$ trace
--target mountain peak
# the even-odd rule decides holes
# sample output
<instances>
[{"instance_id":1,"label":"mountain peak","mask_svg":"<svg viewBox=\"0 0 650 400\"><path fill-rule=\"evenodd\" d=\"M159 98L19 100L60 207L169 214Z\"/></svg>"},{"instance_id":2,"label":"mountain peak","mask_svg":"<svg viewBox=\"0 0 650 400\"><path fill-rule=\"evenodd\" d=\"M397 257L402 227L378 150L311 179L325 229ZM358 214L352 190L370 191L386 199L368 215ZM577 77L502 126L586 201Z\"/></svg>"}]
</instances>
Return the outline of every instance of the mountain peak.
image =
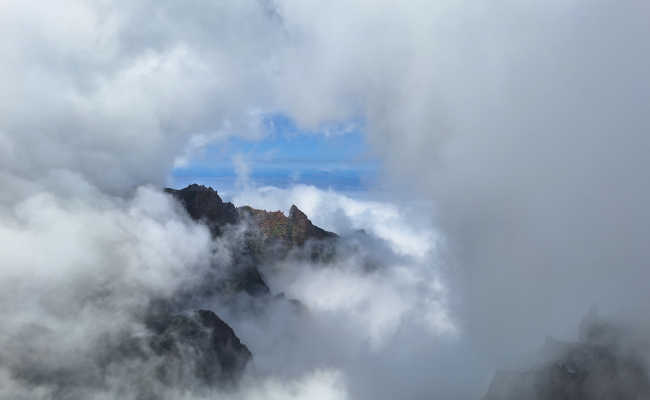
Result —
<instances>
[{"instance_id":1,"label":"mountain peak","mask_svg":"<svg viewBox=\"0 0 650 400\"><path fill-rule=\"evenodd\" d=\"M190 216L196 220L204 220L215 236L220 234L224 225L229 224L236 224L239 220L239 215L233 204L229 202L224 202L213 188L202 185L195 184L191 184L180 190L170 188L166 188L165 192L170 194L182 203Z\"/></svg>"},{"instance_id":2,"label":"mountain peak","mask_svg":"<svg viewBox=\"0 0 650 400\"><path fill-rule=\"evenodd\" d=\"M182 189L165 188L165 192L171 194L183 204L188 213L193 219L204 221L210 228L212 233L217 237L222 231L224 226L228 224L235 224L240 221L242 217L251 216L266 238L271 240L280 239L288 244L302 246L308 239L329 239L338 237L335 233L329 232L313 224L306 214L293 203L290 208L288 217L280 211L272 212L257 209L247 206L236 208L231 202L223 202L216 191L211 187L193 183Z\"/></svg>"},{"instance_id":3,"label":"mountain peak","mask_svg":"<svg viewBox=\"0 0 650 400\"><path fill-rule=\"evenodd\" d=\"M216 193L216 191L212 187L198 184L194 183L192 183L185 187L186 188L181 189L181 191L199 191L212 192Z\"/></svg>"},{"instance_id":4,"label":"mountain peak","mask_svg":"<svg viewBox=\"0 0 650 400\"><path fill-rule=\"evenodd\" d=\"M293 204L290 209L289 214L289 218L292 220L305 220L309 221L309 220L306 214L301 211L295 204Z\"/></svg>"}]
</instances>

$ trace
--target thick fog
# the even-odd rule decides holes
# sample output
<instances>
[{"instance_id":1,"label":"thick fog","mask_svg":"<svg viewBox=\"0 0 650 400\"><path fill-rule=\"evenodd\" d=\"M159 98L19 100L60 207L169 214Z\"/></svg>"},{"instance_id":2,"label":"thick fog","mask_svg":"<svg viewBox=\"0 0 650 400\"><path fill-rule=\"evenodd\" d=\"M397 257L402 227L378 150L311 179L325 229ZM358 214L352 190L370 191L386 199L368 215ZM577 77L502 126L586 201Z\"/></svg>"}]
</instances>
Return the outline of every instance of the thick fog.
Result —
<instances>
[{"instance_id":1,"label":"thick fog","mask_svg":"<svg viewBox=\"0 0 650 400\"><path fill-rule=\"evenodd\" d=\"M648 314L648 273L650 129L650 7L645 1L503 1L495 3L460 1L333 1L253 0L221 2L0 2L0 184L0 294L0 398L126 398L153 366L105 360L123 335L138 337L147 303L196 286L207 270L232 268L231 242L239 240L236 229L217 242L161 191L174 165L182 165L205 146L229 136L260 138L263 117L280 112L312 132L336 122L363 121L363 131L385 172L381 200L359 199L308 187L255 189L245 185L232 196L236 204L283 211L296 202L316 224L349 236L349 256L324 269L296 255L264 271L273 292L299 301L306 310L296 311L286 300L273 303L260 316L213 297L204 301L228 321L255 356L240 388L227 394L237 398L476 398L483 394L494 371L512 363L541 344L546 335L575 340L581 320L591 309L634 329L633 338L646 334L641 322ZM152 390L177 398L204 395L173 393L152 383Z\"/></svg>"}]
</instances>

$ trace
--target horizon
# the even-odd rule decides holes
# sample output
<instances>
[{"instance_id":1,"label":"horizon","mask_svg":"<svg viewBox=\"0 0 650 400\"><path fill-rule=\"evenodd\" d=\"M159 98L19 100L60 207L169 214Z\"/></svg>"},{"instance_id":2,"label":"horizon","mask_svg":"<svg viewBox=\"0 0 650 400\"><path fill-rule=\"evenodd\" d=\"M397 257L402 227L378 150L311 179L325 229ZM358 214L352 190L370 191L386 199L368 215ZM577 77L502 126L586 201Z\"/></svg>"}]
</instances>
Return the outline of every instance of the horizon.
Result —
<instances>
[{"instance_id":1,"label":"horizon","mask_svg":"<svg viewBox=\"0 0 650 400\"><path fill-rule=\"evenodd\" d=\"M233 137L204 146L199 151L191 153L174 167L168 180L169 185L183 186L193 182L223 186L226 191L233 191L238 186L246 185L287 187L298 184L312 185L322 189L330 188L346 192L367 190L378 178L380 166L377 157L372 157L370 148L365 141L363 132L358 125L349 124L312 132L301 131L290 118L280 115L275 115L264 119L261 138L248 140Z\"/></svg>"}]
</instances>

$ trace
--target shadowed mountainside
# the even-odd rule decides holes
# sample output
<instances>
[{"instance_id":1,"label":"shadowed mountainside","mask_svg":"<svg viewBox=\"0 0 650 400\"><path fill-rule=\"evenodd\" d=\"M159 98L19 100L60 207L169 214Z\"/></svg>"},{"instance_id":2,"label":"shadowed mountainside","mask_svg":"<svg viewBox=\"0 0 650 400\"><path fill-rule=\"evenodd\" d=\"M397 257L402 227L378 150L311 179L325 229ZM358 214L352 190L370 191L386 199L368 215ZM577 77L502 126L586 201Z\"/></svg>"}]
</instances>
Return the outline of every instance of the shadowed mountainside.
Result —
<instances>
[{"instance_id":1,"label":"shadowed mountainside","mask_svg":"<svg viewBox=\"0 0 650 400\"><path fill-rule=\"evenodd\" d=\"M170 382L185 374L189 375L203 384L209 386L217 384L226 385L236 383L253 355L235 334L232 328L217 316L214 312L207 310L199 310L188 314L167 315L149 320L149 328L155 333L149 341L149 345L156 355L167 361L158 367L158 375L161 381Z\"/></svg>"}]
</instances>

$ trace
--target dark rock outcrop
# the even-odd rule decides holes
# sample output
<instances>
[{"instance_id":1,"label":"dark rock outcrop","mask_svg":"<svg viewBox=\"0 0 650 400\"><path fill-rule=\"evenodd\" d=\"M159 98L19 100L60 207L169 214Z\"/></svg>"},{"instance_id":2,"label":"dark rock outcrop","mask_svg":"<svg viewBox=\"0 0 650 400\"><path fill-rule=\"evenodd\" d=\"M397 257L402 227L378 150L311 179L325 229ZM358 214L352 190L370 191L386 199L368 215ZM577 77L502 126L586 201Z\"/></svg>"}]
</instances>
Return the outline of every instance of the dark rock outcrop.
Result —
<instances>
[{"instance_id":1,"label":"dark rock outcrop","mask_svg":"<svg viewBox=\"0 0 650 400\"><path fill-rule=\"evenodd\" d=\"M223 235L228 227L246 221L249 228L244 235L244 240L240 243L229 243L229 245L238 247L232 249L232 269L228 277L217 280L206 279L202 288L194 288L209 296L211 291L218 291L223 294L245 292L252 296L257 297L270 294L270 290L264 281L258 267L263 263L281 259L292 250L309 246L306 253L314 260L328 258L333 252L333 247L329 242L339 237L335 234L312 224L308 217L293 204L287 217L280 211L269 212L246 206L236 208L231 202L224 202L213 188L196 184L192 184L180 190L168 188L164 190L180 202L191 218L206 225L215 238Z\"/></svg>"},{"instance_id":2,"label":"dark rock outcrop","mask_svg":"<svg viewBox=\"0 0 650 400\"><path fill-rule=\"evenodd\" d=\"M621 345L616 327L604 324L590 324L584 333L582 342L578 343L561 342L548 338L541 352L545 359L539 365L525 370L515 371L499 371L495 376L483 400L631 400L650 399L650 381L645 363L638 355Z\"/></svg>"},{"instance_id":3,"label":"dark rock outcrop","mask_svg":"<svg viewBox=\"0 0 650 400\"><path fill-rule=\"evenodd\" d=\"M215 265L214 271L207 271L199 286L177 293L174 298L153 304L146 318L146 325L153 334L148 342L150 348L160 360L155 372L160 382L170 382L177 386L196 381L208 386L214 385L225 386L236 383L252 356L249 350L241 342L229 326L211 311L199 310L188 314L179 311L195 308L201 302L196 300L218 296L224 298L244 292L254 297L277 301L279 296L272 297L258 267L265 262L271 262L287 255L290 250L309 247L309 251L323 253L323 246L313 245L330 241L339 237L314 225L307 216L293 204L287 217L281 211L269 212L245 206L237 209L231 202L224 202L214 189L201 185L193 184L179 190L168 188L164 191L177 199L192 219L206 225L215 239L232 234L231 240L225 241L230 251L228 265ZM228 230L232 226L243 222L246 228L242 237L241 230ZM288 300L297 308L297 302Z\"/></svg>"},{"instance_id":4,"label":"dark rock outcrop","mask_svg":"<svg viewBox=\"0 0 650 400\"><path fill-rule=\"evenodd\" d=\"M196 184L192 184L179 190L166 187L165 192L170 194L180 201L191 218L206 224L215 236L221 235L226 226L236 224L245 217L256 226L266 239L275 240L281 240L292 246L303 246L307 240L316 240L333 239L339 237L335 233L327 231L313 224L305 214L294 205L291 206L288 218L280 211L270 212L253 208L248 206L244 206L237 208L230 202L224 202L213 188Z\"/></svg>"},{"instance_id":5,"label":"dark rock outcrop","mask_svg":"<svg viewBox=\"0 0 650 400\"><path fill-rule=\"evenodd\" d=\"M232 328L217 316L214 312L207 310L199 310L188 314L164 315L158 315L150 321L149 326L153 334L149 341L149 346L160 359L156 372L161 382L170 383L178 385L199 383L208 386L225 386L235 384L239 379L252 356L248 349L235 334Z\"/></svg>"},{"instance_id":6,"label":"dark rock outcrop","mask_svg":"<svg viewBox=\"0 0 650 400\"><path fill-rule=\"evenodd\" d=\"M229 225L234 225L241 221L239 212L231 202L224 202L213 188L196 184L192 184L180 190L166 188L165 192L170 194L180 202L191 218L206 225L214 238L221 236ZM233 269L227 279L221 279L217 282L207 278L204 282L205 287L195 289L206 295L211 291L217 290L223 293L245 292L252 296L259 296L269 294L270 292L257 267L259 263L255 253L245 244L233 252L233 263L237 268Z\"/></svg>"},{"instance_id":7,"label":"dark rock outcrop","mask_svg":"<svg viewBox=\"0 0 650 400\"><path fill-rule=\"evenodd\" d=\"M235 224L239 221L239 215L234 205L229 202L223 202L217 192L210 187L196 184L192 184L180 190L166 188L165 192L170 194L180 201L190 216L195 220L204 222L210 229L213 235L217 236L221 234L226 225Z\"/></svg>"},{"instance_id":8,"label":"dark rock outcrop","mask_svg":"<svg viewBox=\"0 0 650 400\"><path fill-rule=\"evenodd\" d=\"M238 338L232 328L211 311L200 310L189 313L179 313L172 311L173 307L168 300L152 302L145 315L140 315L146 329L134 327L97 336L92 343L82 343L77 354L73 352L62 357L58 353L45 355L33 351L28 342L24 341L24 335L46 342L59 332L46 326L32 324L26 326L22 337L16 337L12 345L20 347L21 356L2 359L2 367L11 374L12 378L33 389L31 397L0 397L4 399L15 398L36 398L82 400L94 398L126 398L153 400L171 398L168 393L196 393L186 398L207 398L199 394L215 390L227 390L236 386L252 356L250 351Z\"/></svg>"}]
</instances>

